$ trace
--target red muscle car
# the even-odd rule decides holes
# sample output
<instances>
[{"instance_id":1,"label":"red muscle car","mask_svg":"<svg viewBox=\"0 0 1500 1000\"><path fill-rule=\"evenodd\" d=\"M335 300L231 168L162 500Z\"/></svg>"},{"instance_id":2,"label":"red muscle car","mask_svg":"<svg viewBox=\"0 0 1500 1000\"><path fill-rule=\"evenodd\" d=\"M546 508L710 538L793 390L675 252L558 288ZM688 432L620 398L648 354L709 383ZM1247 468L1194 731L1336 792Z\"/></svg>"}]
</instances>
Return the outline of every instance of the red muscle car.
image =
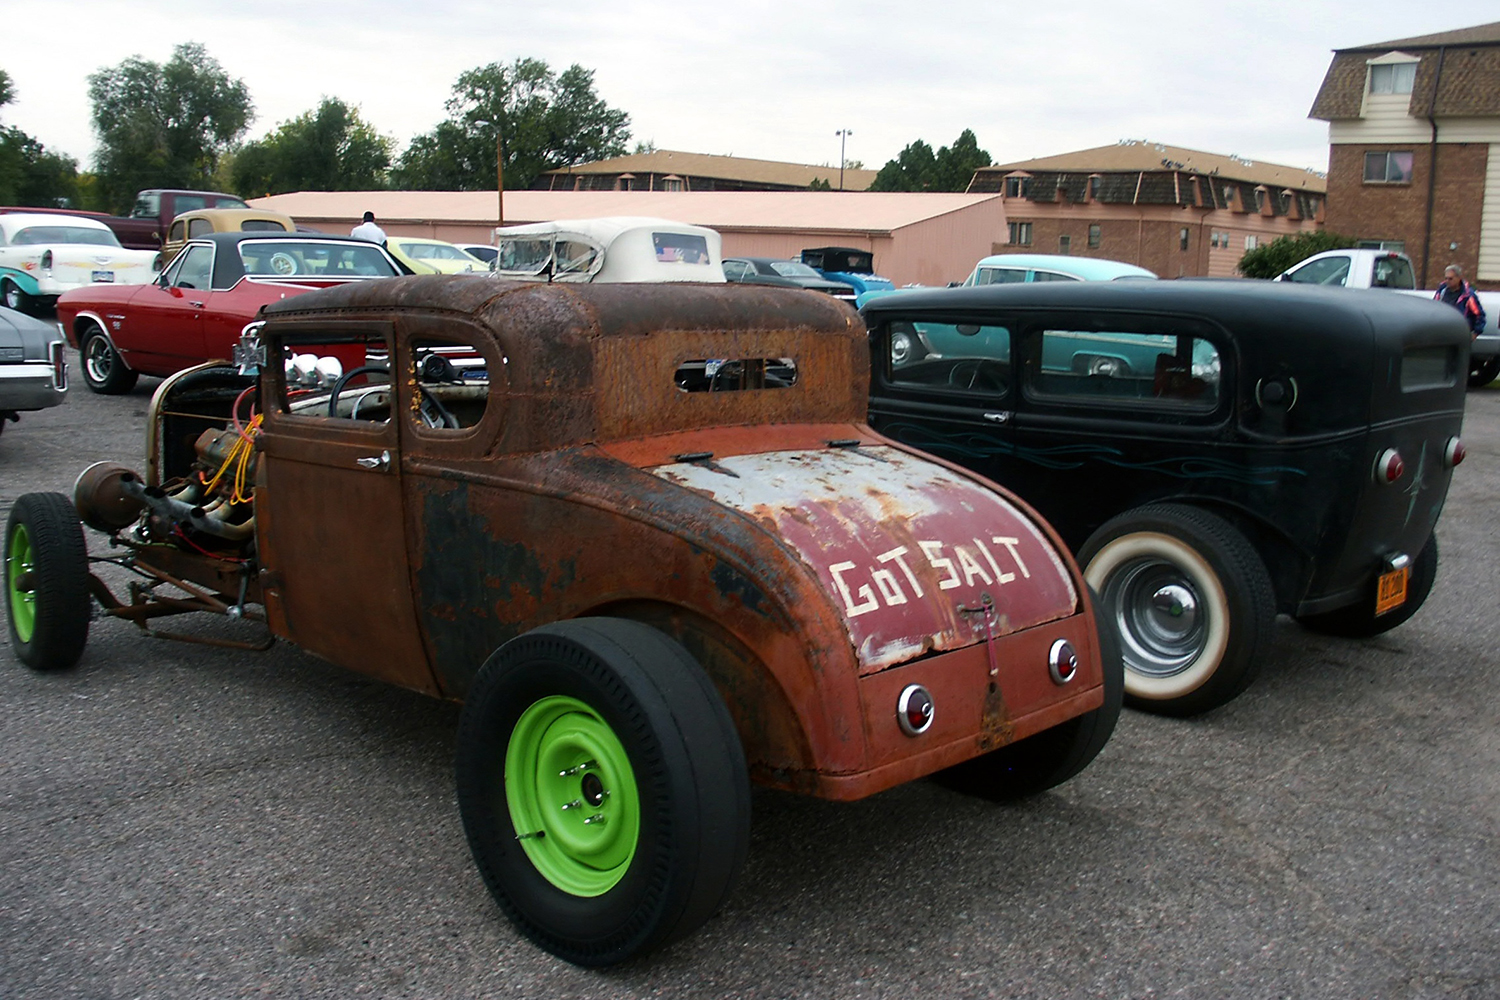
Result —
<instances>
[{"instance_id":1,"label":"red muscle car","mask_svg":"<svg viewBox=\"0 0 1500 1000\"><path fill-rule=\"evenodd\" d=\"M207 235L189 242L154 283L130 286L90 286L65 293L57 300L57 318L72 345L79 350L83 379L92 391L108 395L129 392L140 373L162 377L209 360L229 360L241 332L264 305L318 288L402 274L405 270L376 243L339 236L233 232Z\"/></svg>"}]
</instances>

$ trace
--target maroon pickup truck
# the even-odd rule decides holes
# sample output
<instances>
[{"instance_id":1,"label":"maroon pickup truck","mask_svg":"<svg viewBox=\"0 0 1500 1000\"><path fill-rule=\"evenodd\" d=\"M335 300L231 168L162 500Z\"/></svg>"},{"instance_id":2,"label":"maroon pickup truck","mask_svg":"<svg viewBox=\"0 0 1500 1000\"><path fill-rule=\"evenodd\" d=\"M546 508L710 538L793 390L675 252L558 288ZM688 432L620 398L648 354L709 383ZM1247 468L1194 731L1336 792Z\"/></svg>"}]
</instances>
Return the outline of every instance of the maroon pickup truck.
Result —
<instances>
[{"instance_id":1,"label":"maroon pickup truck","mask_svg":"<svg viewBox=\"0 0 1500 1000\"><path fill-rule=\"evenodd\" d=\"M125 248L155 250L160 248L172 219L183 212L207 208L249 208L244 200L234 195L218 192L175 189L150 189L139 192L129 216L112 216L102 213L69 209L25 207L2 207L0 213L15 211L40 212L84 216L97 219L107 225Z\"/></svg>"}]
</instances>

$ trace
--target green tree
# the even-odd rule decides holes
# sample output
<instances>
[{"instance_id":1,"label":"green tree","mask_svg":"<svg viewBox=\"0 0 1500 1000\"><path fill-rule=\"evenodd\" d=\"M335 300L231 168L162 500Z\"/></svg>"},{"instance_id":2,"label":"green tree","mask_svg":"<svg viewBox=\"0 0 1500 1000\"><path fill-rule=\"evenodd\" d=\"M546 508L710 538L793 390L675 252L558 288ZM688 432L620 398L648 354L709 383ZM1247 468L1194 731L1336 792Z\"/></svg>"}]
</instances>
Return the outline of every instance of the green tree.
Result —
<instances>
[{"instance_id":1,"label":"green tree","mask_svg":"<svg viewBox=\"0 0 1500 1000\"><path fill-rule=\"evenodd\" d=\"M391 174L393 186L401 189L482 190L493 184L496 176L496 129L498 125L503 149L505 186L509 189L526 189L546 170L622 155L630 138L628 114L607 106L593 90L593 73L575 64L557 75L541 60L522 58L509 65L494 63L461 73L445 106L449 117L430 131L414 138Z\"/></svg>"},{"instance_id":2,"label":"green tree","mask_svg":"<svg viewBox=\"0 0 1500 1000\"><path fill-rule=\"evenodd\" d=\"M282 124L264 139L248 143L232 153L231 173L235 192L250 197L301 190L337 191L379 189L385 187L385 175L391 163L393 142L361 118L357 109L336 98L324 97L318 108Z\"/></svg>"},{"instance_id":3,"label":"green tree","mask_svg":"<svg viewBox=\"0 0 1500 1000\"><path fill-rule=\"evenodd\" d=\"M139 189L155 187L204 187L212 178L220 155L244 133L255 113L245 82L231 78L199 43L177 45L170 60L163 65L133 56L114 66L88 76L93 125L101 143L96 162L102 190L112 209L127 209Z\"/></svg>"},{"instance_id":4,"label":"green tree","mask_svg":"<svg viewBox=\"0 0 1500 1000\"><path fill-rule=\"evenodd\" d=\"M47 152L42 144L26 133L14 127L0 127L0 204L47 206L77 203L77 162L69 156ZM8 73L0 69L0 108L12 102L15 96L14 86Z\"/></svg>"},{"instance_id":5,"label":"green tree","mask_svg":"<svg viewBox=\"0 0 1500 1000\"><path fill-rule=\"evenodd\" d=\"M870 191L916 191L961 192L966 190L975 170L993 163L989 153L978 147L977 139L972 130L965 129L951 146L943 146L934 153L930 146L921 140L914 141L880 169L870 187Z\"/></svg>"},{"instance_id":6,"label":"green tree","mask_svg":"<svg viewBox=\"0 0 1500 1000\"><path fill-rule=\"evenodd\" d=\"M1303 232L1281 237L1246 252L1241 258L1238 265L1240 273L1247 278L1271 279L1308 257L1329 250L1353 247L1356 243L1355 239L1339 234L1322 231Z\"/></svg>"}]
</instances>

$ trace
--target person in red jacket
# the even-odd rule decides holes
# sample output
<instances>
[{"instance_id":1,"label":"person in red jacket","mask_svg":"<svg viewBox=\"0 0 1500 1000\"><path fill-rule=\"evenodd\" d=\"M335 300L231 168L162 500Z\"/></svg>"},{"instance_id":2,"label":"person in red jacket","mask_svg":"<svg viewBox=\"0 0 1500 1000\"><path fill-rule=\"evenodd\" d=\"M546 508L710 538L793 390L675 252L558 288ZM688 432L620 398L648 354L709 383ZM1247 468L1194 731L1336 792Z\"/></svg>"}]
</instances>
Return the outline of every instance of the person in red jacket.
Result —
<instances>
[{"instance_id":1,"label":"person in red jacket","mask_svg":"<svg viewBox=\"0 0 1500 1000\"><path fill-rule=\"evenodd\" d=\"M1477 293L1469 283L1464 280L1462 268L1455 264L1445 268L1444 280L1435 294L1435 300L1445 302L1457 308L1464 316L1469 325L1472 335L1476 336L1483 331L1486 324L1486 316Z\"/></svg>"}]
</instances>

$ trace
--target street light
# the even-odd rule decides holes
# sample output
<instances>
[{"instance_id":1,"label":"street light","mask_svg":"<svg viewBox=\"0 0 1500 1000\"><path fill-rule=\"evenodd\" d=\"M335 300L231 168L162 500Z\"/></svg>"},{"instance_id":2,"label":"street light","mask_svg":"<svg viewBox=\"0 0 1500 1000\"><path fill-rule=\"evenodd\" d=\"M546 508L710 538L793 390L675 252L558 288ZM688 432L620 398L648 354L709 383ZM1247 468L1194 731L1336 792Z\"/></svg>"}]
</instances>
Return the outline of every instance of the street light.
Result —
<instances>
[{"instance_id":1,"label":"street light","mask_svg":"<svg viewBox=\"0 0 1500 1000\"><path fill-rule=\"evenodd\" d=\"M840 173L839 191L844 191L845 150L845 144L848 136L852 134L852 130L848 129L840 129L834 133L841 138Z\"/></svg>"},{"instance_id":2,"label":"street light","mask_svg":"<svg viewBox=\"0 0 1500 1000\"><path fill-rule=\"evenodd\" d=\"M494 126L496 134L497 170L497 227L503 227L504 223L503 194L503 149L501 128L498 122L493 123L487 120L479 119L474 121L474 125L486 127Z\"/></svg>"}]
</instances>

